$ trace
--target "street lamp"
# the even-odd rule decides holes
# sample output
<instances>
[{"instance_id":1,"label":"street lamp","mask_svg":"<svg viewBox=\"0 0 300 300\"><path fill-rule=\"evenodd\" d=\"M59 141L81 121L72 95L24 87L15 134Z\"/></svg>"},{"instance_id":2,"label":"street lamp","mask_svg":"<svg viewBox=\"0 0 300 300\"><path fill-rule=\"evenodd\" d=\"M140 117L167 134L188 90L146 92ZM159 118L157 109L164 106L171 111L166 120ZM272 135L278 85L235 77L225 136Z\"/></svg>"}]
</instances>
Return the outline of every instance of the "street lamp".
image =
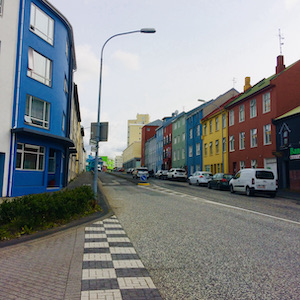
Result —
<instances>
[{"instance_id":1,"label":"street lamp","mask_svg":"<svg viewBox=\"0 0 300 300\"><path fill-rule=\"evenodd\" d=\"M103 45L101 50L100 71L99 85L98 104L97 127L96 144L96 149L94 167L94 176L93 189L95 197L96 199L97 195L97 188L98 168L98 155L100 136L100 112L101 96L102 76L103 56L103 52L106 45L111 39L122 35L126 35L136 33L154 33L157 31L153 28L143 28L139 30L138 30L120 33L114 35L107 39Z\"/></svg>"},{"instance_id":2,"label":"street lamp","mask_svg":"<svg viewBox=\"0 0 300 300\"><path fill-rule=\"evenodd\" d=\"M222 139L221 143L222 143L221 147L222 155L222 173L224 173L224 159L223 142L223 109L222 111L221 107L214 103L210 103L210 105L212 105L219 109L219 110L221 113L221 123L222 129L221 133ZM201 102L205 103L206 101L202 99L198 99L199 102Z\"/></svg>"}]
</instances>

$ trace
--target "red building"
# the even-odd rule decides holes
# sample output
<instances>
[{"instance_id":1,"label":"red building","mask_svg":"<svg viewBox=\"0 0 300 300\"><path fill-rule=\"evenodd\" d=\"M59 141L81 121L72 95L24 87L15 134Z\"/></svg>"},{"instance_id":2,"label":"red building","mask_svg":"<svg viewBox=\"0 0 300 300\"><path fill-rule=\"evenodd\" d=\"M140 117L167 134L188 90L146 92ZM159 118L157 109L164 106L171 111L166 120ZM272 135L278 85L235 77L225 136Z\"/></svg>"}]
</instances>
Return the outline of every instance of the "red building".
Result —
<instances>
[{"instance_id":1,"label":"red building","mask_svg":"<svg viewBox=\"0 0 300 300\"><path fill-rule=\"evenodd\" d=\"M172 168L172 123L172 119L171 118L165 126L164 124L163 133L163 161L164 169L167 170L168 170Z\"/></svg>"},{"instance_id":2,"label":"red building","mask_svg":"<svg viewBox=\"0 0 300 300\"><path fill-rule=\"evenodd\" d=\"M141 166L145 166L145 155L146 157L145 148L145 144L148 140L154 136L155 136L156 130L160 125L161 127L162 121L160 120L156 120L156 121L149 123L146 125L142 127L142 131L141 146Z\"/></svg>"},{"instance_id":3,"label":"red building","mask_svg":"<svg viewBox=\"0 0 300 300\"><path fill-rule=\"evenodd\" d=\"M300 105L300 60L285 69L283 61L283 56L278 56L277 60L276 73L270 77L262 80L252 87L247 80L245 86L245 92L225 107L228 111L228 138L229 164L229 172L234 173L243 168L270 168L277 172L276 154L276 145L275 126L271 123L273 119Z\"/></svg>"}]
</instances>

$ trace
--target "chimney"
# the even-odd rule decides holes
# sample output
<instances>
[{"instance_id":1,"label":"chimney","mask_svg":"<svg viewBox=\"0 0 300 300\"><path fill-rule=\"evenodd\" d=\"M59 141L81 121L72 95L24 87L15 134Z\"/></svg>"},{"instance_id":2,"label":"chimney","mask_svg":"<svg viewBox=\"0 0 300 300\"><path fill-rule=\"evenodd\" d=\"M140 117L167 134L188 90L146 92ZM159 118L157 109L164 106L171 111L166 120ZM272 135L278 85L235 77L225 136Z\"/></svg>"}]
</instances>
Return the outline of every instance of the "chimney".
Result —
<instances>
[{"instance_id":1,"label":"chimney","mask_svg":"<svg viewBox=\"0 0 300 300\"><path fill-rule=\"evenodd\" d=\"M279 55L277 58L276 74L278 74L282 72L285 68L284 61L284 59L283 55Z\"/></svg>"},{"instance_id":2,"label":"chimney","mask_svg":"<svg viewBox=\"0 0 300 300\"><path fill-rule=\"evenodd\" d=\"M244 92L251 88L250 79L250 77L245 77L245 79Z\"/></svg>"}]
</instances>

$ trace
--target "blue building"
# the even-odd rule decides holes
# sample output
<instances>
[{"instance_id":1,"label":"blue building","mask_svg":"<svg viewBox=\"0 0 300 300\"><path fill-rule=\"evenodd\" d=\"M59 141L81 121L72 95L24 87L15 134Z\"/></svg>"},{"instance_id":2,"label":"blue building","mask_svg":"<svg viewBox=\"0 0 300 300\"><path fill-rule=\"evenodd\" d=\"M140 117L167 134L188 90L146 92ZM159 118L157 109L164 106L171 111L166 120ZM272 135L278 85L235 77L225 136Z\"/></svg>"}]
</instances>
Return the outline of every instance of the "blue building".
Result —
<instances>
[{"instance_id":1,"label":"blue building","mask_svg":"<svg viewBox=\"0 0 300 300\"><path fill-rule=\"evenodd\" d=\"M58 190L67 184L68 166L69 156L74 150L74 144L70 138L70 114L73 89L73 73L76 68L73 34L72 28L66 18L47 1L39 0L26 0L22 1L5 1L0 27L12 28L10 43L2 43L4 53L13 64L5 66L11 76L13 93L0 96L1 108L6 100L12 103L11 108L9 130L4 141L6 146L4 154L4 166L2 172L2 196L14 196ZM0 65L0 74L2 71L2 65ZM9 144L9 154L7 150ZM16 19L11 18L15 15Z\"/></svg>"},{"instance_id":2,"label":"blue building","mask_svg":"<svg viewBox=\"0 0 300 300\"><path fill-rule=\"evenodd\" d=\"M161 126L156 129L155 140L156 138L156 168L155 172L162 168L163 164L163 126Z\"/></svg>"}]
</instances>

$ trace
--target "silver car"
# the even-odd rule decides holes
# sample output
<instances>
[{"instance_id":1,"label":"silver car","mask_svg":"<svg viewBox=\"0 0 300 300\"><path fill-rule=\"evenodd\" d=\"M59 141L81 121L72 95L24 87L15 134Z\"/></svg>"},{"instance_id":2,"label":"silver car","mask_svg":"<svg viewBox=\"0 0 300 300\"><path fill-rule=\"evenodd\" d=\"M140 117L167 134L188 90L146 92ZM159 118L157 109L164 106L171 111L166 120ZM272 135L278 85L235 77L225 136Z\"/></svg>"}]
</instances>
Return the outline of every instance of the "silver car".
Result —
<instances>
[{"instance_id":1,"label":"silver car","mask_svg":"<svg viewBox=\"0 0 300 300\"><path fill-rule=\"evenodd\" d=\"M136 178L141 178L142 175L145 175L147 178L148 180L149 176L148 168L144 167L137 167L139 168L135 168L132 173L133 178L138 179Z\"/></svg>"},{"instance_id":2,"label":"silver car","mask_svg":"<svg viewBox=\"0 0 300 300\"><path fill-rule=\"evenodd\" d=\"M174 179L172 180L178 179L186 181L187 177L185 169L179 168L172 168L168 171L167 176L168 179Z\"/></svg>"},{"instance_id":3,"label":"silver car","mask_svg":"<svg viewBox=\"0 0 300 300\"><path fill-rule=\"evenodd\" d=\"M212 173L205 171L197 171L187 179L190 185L194 184L199 185L207 185L210 180L212 179L213 175Z\"/></svg>"}]
</instances>

